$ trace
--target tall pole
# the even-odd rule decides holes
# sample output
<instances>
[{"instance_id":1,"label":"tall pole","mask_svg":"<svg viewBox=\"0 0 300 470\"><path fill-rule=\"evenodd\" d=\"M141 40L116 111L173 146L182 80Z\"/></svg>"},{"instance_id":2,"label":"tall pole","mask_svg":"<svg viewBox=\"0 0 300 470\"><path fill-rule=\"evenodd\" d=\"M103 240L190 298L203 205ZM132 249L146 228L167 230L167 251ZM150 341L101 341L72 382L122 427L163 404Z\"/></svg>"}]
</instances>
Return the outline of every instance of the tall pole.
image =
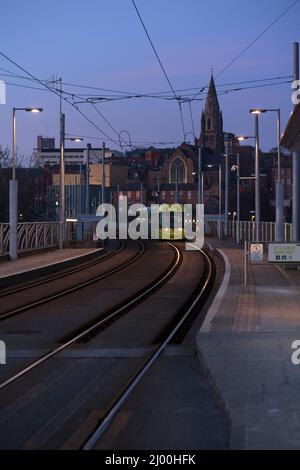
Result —
<instances>
[{"instance_id":1,"label":"tall pole","mask_svg":"<svg viewBox=\"0 0 300 470\"><path fill-rule=\"evenodd\" d=\"M102 149L102 171L101 188L101 203L104 204L105 202L105 142L103 142Z\"/></svg>"},{"instance_id":2,"label":"tall pole","mask_svg":"<svg viewBox=\"0 0 300 470\"><path fill-rule=\"evenodd\" d=\"M256 237L256 241L260 241L260 232L261 214L260 191L260 179L259 144L259 129L258 114L255 114L255 171L255 205Z\"/></svg>"},{"instance_id":3,"label":"tall pole","mask_svg":"<svg viewBox=\"0 0 300 470\"><path fill-rule=\"evenodd\" d=\"M237 154L237 189L236 187L237 195L237 219L236 236L237 242L239 245L240 241L240 156L241 155Z\"/></svg>"},{"instance_id":4,"label":"tall pole","mask_svg":"<svg viewBox=\"0 0 300 470\"><path fill-rule=\"evenodd\" d=\"M65 114L60 112L60 222L59 245L59 249L63 249L64 236L65 218L65 154L64 150L65 144Z\"/></svg>"},{"instance_id":5,"label":"tall pole","mask_svg":"<svg viewBox=\"0 0 300 470\"><path fill-rule=\"evenodd\" d=\"M157 197L158 205L160 205L160 177L158 177L157 180Z\"/></svg>"},{"instance_id":6,"label":"tall pole","mask_svg":"<svg viewBox=\"0 0 300 470\"><path fill-rule=\"evenodd\" d=\"M218 232L218 236L220 240L221 238L221 226L222 208L222 166L223 165L219 164L219 217Z\"/></svg>"},{"instance_id":7,"label":"tall pole","mask_svg":"<svg viewBox=\"0 0 300 470\"><path fill-rule=\"evenodd\" d=\"M293 212L292 217L293 237L293 241L296 242L300 240L300 213L299 215L300 207L300 153L296 152L293 152ZM299 81L299 43L295 42L293 46L294 50L294 81Z\"/></svg>"},{"instance_id":8,"label":"tall pole","mask_svg":"<svg viewBox=\"0 0 300 470\"><path fill-rule=\"evenodd\" d=\"M90 196L89 191L90 187L89 183L90 163L90 155L91 145L89 142L87 145L86 152L86 156L85 175L85 213L88 214L90 205L89 206Z\"/></svg>"},{"instance_id":9,"label":"tall pole","mask_svg":"<svg viewBox=\"0 0 300 470\"><path fill-rule=\"evenodd\" d=\"M284 185L281 179L281 154L280 150L281 130L281 121L280 108L277 111L277 135L278 157L278 178L276 186L276 241L280 242L284 242Z\"/></svg>"},{"instance_id":10,"label":"tall pole","mask_svg":"<svg viewBox=\"0 0 300 470\"><path fill-rule=\"evenodd\" d=\"M9 254L10 260L16 260L18 256L17 249L17 229L18 215L17 217L18 209L18 183L16 179L16 110L17 109L13 108L13 118L12 141L12 179L9 184Z\"/></svg>"},{"instance_id":11,"label":"tall pole","mask_svg":"<svg viewBox=\"0 0 300 470\"><path fill-rule=\"evenodd\" d=\"M13 108L13 120L12 139L13 143L12 144L12 152L13 150L12 159L12 180L15 180L16 178L16 161L17 157L16 140L16 108Z\"/></svg>"},{"instance_id":12,"label":"tall pole","mask_svg":"<svg viewBox=\"0 0 300 470\"><path fill-rule=\"evenodd\" d=\"M199 144L198 149L198 201L197 201L199 205L203 203L202 196L202 148Z\"/></svg>"},{"instance_id":13,"label":"tall pole","mask_svg":"<svg viewBox=\"0 0 300 470\"><path fill-rule=\"evenodd\" d=\"M225 158L225 236L228 236L228 225L229 199L229 143L228 140L225 144L226 151Z\"/></svg>"}]
</instances>

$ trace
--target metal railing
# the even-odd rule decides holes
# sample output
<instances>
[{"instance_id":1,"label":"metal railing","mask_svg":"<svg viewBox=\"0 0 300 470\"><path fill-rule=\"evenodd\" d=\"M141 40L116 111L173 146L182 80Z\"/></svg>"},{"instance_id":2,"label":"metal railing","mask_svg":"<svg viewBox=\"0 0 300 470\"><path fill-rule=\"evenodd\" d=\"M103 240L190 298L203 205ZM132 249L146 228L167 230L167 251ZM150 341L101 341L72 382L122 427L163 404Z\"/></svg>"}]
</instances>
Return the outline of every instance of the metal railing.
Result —
<instances>
[{"instance_id":1,"label":"metal railing","mask_svg":"<svg viewBox=\"0 0 300 470\"><path fill-rule=\"evenodd\" d=\"M239 229L239 238L241 242L246 241L256 241L256 223L251 221L241 221ZM276 240L275 229L276 231L276 226L275 222L261 222L261 236L259 241L264 242L275 242ZM220 235L223 239L225 236L225 224L222 220L220 227L219 228L219 223L216 219L215 221L208 221L206 225L206 235L209 235L213 237L217 237ZM237 233L238 225L236 221L229 221L228 228L228 238L235 240L237 240ZM284 223L284 242L292 242L292 223Z\"/></svg>"},{"instance_id":2,"label":"metal railing","mask_svg":"<svg viewBox=\"0 0 300 470\"><path fill-rule=\"evenodd\" d=\"M17 237L18 243L18 253L22 253L55 246L58 245L59 235L59 222L31 222L29 223L18 223L18 233ZM5 255L9 254L9 223L0 223L0 255Z\"/></svg>"}]
</instances>

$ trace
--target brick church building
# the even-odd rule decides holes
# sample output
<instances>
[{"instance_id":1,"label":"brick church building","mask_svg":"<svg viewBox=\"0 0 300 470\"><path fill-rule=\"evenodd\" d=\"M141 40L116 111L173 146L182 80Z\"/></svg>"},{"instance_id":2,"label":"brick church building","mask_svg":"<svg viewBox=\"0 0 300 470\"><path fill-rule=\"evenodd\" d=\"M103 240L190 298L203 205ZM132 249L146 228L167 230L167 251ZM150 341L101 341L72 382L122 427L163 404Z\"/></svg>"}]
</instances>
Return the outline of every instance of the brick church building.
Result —
<instances>
[{"instance_id":1,"label":"brick church building","mask_svg":"<svg viewBox=\"0 0 300 470\"><path fill-rule=\"evenodd\" d=\"M201 118L200 134L199 138L195 139L195 144L191 145L184 143L177 148L163 153L156 163L156 165L148 170L148 178L147 185L150 190L149 199L149 203L158 202L172 204L176 202L181 204L193 203L197 203L198 175L198 146L201 145L202 149L203 194L203 198L205 205L205 212L208 214L217 214L219 202L219 164L223 162L224 143L223 122L222 114L219 104L213 76L211 76L206 102Z\"/></svg>"}]
</instances>

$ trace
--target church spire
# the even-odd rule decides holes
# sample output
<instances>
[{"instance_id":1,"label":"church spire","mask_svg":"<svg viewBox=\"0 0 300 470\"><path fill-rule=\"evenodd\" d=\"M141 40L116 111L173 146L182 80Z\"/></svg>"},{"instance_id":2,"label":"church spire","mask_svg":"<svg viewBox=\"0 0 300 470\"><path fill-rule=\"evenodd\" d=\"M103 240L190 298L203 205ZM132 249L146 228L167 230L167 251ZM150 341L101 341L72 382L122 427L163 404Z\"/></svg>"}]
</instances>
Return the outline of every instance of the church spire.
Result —
<instances>
[{"instance_id":1,"label":"church spire","mask_svg":"<svg viewBox=\"0 0 300 470\"><path fill-rule=\"evenodd\" d=\"M210 83L208 88L208 92L205 107L205 111L213 110L212 109L213 105L218 112L219 110L219 104L218 100L217 93L214 80L213 73L211 75Z\"/></svg>"},{"instance_id":2,"label":"church spire","mask_svg":"<svg viewBox=\"0 0 300 470\"><path fill-rule=\"evenodd\" d=\"M220 110L215 83L214 80L213 73L212 71L208 90L207 97L201 119L201 132L200 141L202 145L209 148L216 154L222 155L223 151L223 123L222 114Z\"/></svg>"}]
</instances>

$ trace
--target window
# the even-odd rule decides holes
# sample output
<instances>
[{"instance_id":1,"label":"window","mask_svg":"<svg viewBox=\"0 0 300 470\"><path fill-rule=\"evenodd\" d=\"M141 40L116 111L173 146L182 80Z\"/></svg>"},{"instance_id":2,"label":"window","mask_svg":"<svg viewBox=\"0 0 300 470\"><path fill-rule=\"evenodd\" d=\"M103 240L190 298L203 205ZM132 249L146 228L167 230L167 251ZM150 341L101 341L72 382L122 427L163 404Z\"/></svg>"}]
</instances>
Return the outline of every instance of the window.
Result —
<instances>
[{"instance_id":1,"label":"window","mask_svg":"<svg viewBox=\"0 0 300 470\"><path fill-rule=\"evenodd\" d=\"M192 192L190 191L188 191L188 198L189 200L192 199Z\"/></svg>"},{"instance_id":2,"label":"window","mask_svg":"<svg viewBox=\"0 0 300 470\"><path fill-rule=\"evenodd\" d=\"M133 192L129 191L127 193L128 198L131 198L132 197L132 193Z\"/></svg>"},{"instance_id":3,"label":"window","mask_svg":"<svg viewBox=\"0 0 300 470\"><path fill-rule=\"evenodd\" d=\"M185 164L183 160L179 158L175 158L171 166L170 183L177 183L175 182L181 183L185 183L186 181L186 169Z\"/></svg>"},{"instance_id":4,"label":"window","mask_svg":"<svg viewBox=\"0 0 300 470\"><path fill-rule=\"evenodd\" d=\"M209 117L207 120L207 129L208 131L211 130L211 120Z\"/></svg>"}]
</instances>

